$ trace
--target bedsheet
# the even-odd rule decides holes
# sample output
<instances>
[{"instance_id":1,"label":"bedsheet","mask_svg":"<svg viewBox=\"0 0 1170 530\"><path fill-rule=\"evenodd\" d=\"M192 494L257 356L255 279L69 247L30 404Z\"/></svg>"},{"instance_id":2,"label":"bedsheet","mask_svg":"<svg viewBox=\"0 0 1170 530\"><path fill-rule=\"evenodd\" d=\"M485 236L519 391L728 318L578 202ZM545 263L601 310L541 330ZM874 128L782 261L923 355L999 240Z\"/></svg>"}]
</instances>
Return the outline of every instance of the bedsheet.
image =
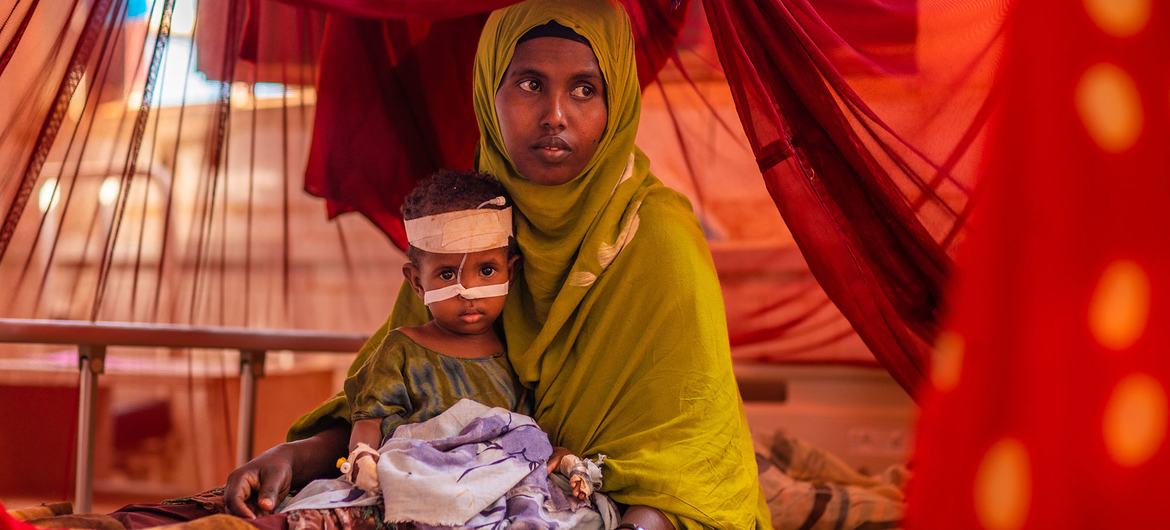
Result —
<instances>
[{"instance_id":1,"label":"bedsheet","mask_svg":"<svg viewBox=\"0 0 1170 530\"><path fill-rule=\"evenodd\" d=\"M840 529L873 530L900 528L904 512L903 488L910 475L905 466L891 466L878 475L868 475L858 472L830 453L810 445L781 431L773 433L755 437L755 443L760 479L775 530L835 530Z\"/></svg>"}]
</instances>

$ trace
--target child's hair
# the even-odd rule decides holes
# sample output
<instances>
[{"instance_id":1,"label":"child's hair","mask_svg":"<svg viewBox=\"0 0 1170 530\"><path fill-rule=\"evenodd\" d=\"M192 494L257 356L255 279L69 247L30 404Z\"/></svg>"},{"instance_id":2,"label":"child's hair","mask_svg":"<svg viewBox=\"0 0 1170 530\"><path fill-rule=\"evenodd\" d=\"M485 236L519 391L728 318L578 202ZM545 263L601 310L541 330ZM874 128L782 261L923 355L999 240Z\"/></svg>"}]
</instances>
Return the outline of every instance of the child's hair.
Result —
<instances>
[{"instance_id":1,"label":"child's hair","mask_svg":"<svg viewBox=\"0 0 1170 530\"><path fill-rule=\"evenodd\" d=\"M511 205L511 201L503 187L496 178L489 174L473 171L460 171L442 169L419 181L404 201L401 210L404 221L427 216L463 210L475 209L485 202L501 196L506 198L506 206L487 205L483 208L501 209ZM426 253L410 245L407 253L410 260L417 265L418 258ZM509 257L518 251L514 238L509 238Z\"/></svg>"}]
</instances>

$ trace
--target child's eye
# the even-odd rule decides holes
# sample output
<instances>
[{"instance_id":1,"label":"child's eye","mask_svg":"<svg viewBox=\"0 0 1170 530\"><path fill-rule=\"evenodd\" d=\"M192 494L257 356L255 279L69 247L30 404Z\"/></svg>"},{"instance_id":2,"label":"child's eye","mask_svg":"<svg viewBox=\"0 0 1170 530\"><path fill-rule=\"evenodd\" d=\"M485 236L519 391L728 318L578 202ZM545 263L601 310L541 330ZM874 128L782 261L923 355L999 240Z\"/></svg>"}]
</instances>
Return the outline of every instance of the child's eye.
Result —
<instances>
[{"instance_id":1,"label":"child's eye","mask_svg":"<svg viewBox=\"0 0 1170 530\"><path fill-rule=\"evenodd\" d=\"M481 267L480 272L481 276L485 277L485 278L493 276L497 271L495 266L488 265Z\"/></svg>"},{"instance_id":2,"label":"child's eye","mask_svg":"<svg viewBox=\"0 0 1170 530\"><path fill-rule=\"evenodd\" d=\"M455 279L456 274L454 270L446 269L439 272L438 275L439 278L444 281L451 281Z\"/></svg>"},{"instance_id":3,"label":"child's eye","mask_svg":"<svg viewBox=\"0 0 1170 530\"><path fill-rule=\"evenodd\" d=\"M520 82L518 86L523 90L530 92L537 92L540 90L540 86L539 82L533 79L527 79Z\"/></svg>"},{"instance_id":4,"label":"child's eye","mask_svg":"<svg viewBox=\"0 0 1170 530\"><path fill-rule=\"evenodd\" d=\"M595 93L594 87L587 85L579 85L573 89L570 93L573 96L579 98L587 98L592 97Z\"/></svg>"}]
</instances>

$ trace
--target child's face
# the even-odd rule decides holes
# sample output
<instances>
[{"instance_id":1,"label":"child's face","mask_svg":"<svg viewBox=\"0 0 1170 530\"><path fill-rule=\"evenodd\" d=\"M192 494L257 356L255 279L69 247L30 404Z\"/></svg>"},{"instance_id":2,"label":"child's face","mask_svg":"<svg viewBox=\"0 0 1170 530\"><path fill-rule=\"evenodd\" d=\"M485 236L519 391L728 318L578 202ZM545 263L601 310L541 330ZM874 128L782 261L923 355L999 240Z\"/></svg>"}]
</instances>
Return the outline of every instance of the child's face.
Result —
<instances>
[{"instance_id":1,"label":"child's face","mask_svg":"<svg viewBox=\"0 0 1170 530\"><path fill-rule=\"evenodd\" d=\"M463 264L462 278L456 278L464 254L443 254L419 252L417 265L409 262L403 266L403 272L418 296L422 297L424 292L439 289L460 283L466 288L470 288L509 282L513 276L517 255L509 259L507 248L494 249L466 254L466 260ZM489 332L503 308L506 297L501 296L468 300L459 295L452 298L432 303L428 307L437 324L446 330L458 334L471 335Z\"/></svg>"}]
</instances>

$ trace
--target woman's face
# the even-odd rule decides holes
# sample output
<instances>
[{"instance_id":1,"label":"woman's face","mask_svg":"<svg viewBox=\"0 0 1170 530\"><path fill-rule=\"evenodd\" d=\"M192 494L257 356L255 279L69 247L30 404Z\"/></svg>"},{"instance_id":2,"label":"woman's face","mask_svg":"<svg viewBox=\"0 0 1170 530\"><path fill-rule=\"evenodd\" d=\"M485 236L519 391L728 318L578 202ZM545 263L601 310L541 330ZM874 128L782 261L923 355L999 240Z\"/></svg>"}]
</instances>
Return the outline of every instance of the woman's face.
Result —
<instances>
[{"instance_id":1,"label":"woman's face","mask_svg":"<svg viewBox=\"0 0 1170 530\"><path fill-rule=\"evenodd\" d=\"M600 67L590 47L582 43L557 37L539 37L518 44L495 98L496 109L507 152L520 174L531 181L543 185L563 184L580 174L596 150L607 123L606 94Z\"/></svg>"}]
</instances>

